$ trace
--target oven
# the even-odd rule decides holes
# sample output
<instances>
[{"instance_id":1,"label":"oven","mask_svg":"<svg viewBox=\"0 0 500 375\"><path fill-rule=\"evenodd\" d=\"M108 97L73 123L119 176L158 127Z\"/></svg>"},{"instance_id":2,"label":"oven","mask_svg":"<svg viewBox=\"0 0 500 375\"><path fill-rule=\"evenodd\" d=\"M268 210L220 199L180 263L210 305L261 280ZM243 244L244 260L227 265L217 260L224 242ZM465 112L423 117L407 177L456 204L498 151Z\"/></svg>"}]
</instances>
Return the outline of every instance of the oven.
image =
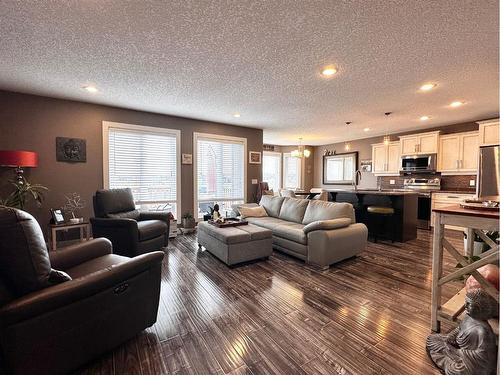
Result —
<instances>
[{"instance_id":1,"label":"oven","mask_svg":"<svg viewBox=\"0 0 500 375\"><path fill-rule=\"evenodd\" d=\"M426 229L430 229L431 219L431 193L418 192L417 220L417 228Z\"/></svg>"},{"instance_id":2,"label":"oven","mask_svg":"<svg viewBox=\"0 0 500 375\"><path fill-rule=\"evenodd\" d=\"M430 154L428 155L403 156L401 159L401 173L405 174L426 173L436 173L436 164L437 154Z\"/></svg>"},{"instance_id":3,"label":"oven","mask_svg":"<svg viewBox=\"0 0 500 375\"><path fill-rule=\"evenodd\" d=\"M404 179L404 189L415 191L418 195L417 200L418 200L417 213L417 227L423 229L430 229L431 223L431 192L440 190L440 178L427 179L423 178Z\"/></svg>"}]
</instances>

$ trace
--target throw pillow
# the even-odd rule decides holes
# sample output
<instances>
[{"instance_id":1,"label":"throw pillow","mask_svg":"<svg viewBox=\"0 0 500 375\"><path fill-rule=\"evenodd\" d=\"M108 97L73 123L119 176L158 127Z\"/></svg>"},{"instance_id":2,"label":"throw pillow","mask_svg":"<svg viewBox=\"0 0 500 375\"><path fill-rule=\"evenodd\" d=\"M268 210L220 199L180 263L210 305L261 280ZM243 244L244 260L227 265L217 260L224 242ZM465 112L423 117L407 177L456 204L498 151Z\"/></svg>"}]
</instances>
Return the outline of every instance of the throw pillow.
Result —
<instances>
[{"instance_id":1,"label":"throw pillow","mask_svg":"<svg viewBox=\"0 0 500 375\"><path fill-rule=\"evenodd\" d=\"M240 207L239 210L242 218L253 217L266 217L268 216L266 211L263 206L258 206L256 207Z\"/></svg>"}]
</instances>

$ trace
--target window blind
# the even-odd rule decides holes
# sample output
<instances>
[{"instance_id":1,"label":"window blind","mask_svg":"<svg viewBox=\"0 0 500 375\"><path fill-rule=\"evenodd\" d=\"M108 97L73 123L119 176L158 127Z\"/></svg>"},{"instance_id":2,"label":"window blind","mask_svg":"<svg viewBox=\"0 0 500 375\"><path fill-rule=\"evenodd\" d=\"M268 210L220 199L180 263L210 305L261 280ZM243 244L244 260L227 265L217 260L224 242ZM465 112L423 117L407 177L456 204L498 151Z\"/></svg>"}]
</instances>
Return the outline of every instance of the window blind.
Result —
<instances>
[{"instance_id":1,"label":"window blind","mask_svg":"<svg viewBox=\"0 0 500 375\"><path fill-rule=\"evenodd\" d=\"M244 200L244 191L245 187L244 174L244 144L222 139L202 138L198 138L197 143L197 178L198 202L211 201L215 201Z\"/></svg>"},{"instance_id":2,"label":"window blind","mask_svg":"<svg viewBox=\"0 0 500 375\"><path fill-rule=\"evenodd\" d=\"M270 189L276 192L281 188L281 154L279 153L265 152L264 150L262 163L263 175L263 181L268 183Z\"/></svg>"},{"instance_id":3,"label":"window blind","mask_svg":"<svg viewBox=\"0 0 500 375\"><path fill-rule=\"evenodd\" d=\"M177 202L177 135L162 132L142 131L110 127L108 136L109 154L109 188L123 188L128 187L132 189L136 203L160 203Z\"/></svg>"}]
</instances>

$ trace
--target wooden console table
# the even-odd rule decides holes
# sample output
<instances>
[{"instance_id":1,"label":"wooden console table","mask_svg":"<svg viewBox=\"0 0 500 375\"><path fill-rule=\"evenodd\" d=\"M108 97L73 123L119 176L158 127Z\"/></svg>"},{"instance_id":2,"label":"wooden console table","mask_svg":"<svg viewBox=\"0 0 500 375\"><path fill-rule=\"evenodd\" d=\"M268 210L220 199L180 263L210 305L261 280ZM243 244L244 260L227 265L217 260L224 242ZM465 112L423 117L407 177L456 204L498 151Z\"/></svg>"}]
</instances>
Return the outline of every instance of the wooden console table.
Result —
<instances>
[{"instance_id":1,"label":"wooden console table","mask_svg":"<svg viewBox=\"0 0 500 375\"><path fill-rule=\"evenodd\" d=\"M84 242L84 239L88 241L90 238L90 225L88 221L84 222L79 223L71 224L73 223L55 224L50 224L49 226L50 232L49 230L50 238L50 250L54 251L57 247L57 231L66 231L72 229L80 229L80 242Z\"/></svg>"},{"instance_id":2,"label":"wooden console table","mask_svg":"<svg viewBox=\"0 0 500 375\"><path fill-rule=\"evenodd\" d=\"M442 286L467 274L471 274L481 285L484 290L498 301L499 300L498 291L477 272L478 268L490 263L497 263L499 259L499 246L481 231L498 231L500 218L499 211L465 209L456 204L448 207L432 209L435 215L433 245L432 272L431 330L439 333L441 321L459 322L464 309L465 287L447 302L442 305L441 290ZM444 238L444 225L452 225L466 228L468 241L465 251L467 257L472 257L474 233L478 235L481 239L490 246L490 250L481 254L479 260L471 262L461 255L459 251ZM442 268L443 258L443 249L447 250L463 267L443 276ZM498 333L498 321L492 323Z\"/></svg>"}]
</instances>

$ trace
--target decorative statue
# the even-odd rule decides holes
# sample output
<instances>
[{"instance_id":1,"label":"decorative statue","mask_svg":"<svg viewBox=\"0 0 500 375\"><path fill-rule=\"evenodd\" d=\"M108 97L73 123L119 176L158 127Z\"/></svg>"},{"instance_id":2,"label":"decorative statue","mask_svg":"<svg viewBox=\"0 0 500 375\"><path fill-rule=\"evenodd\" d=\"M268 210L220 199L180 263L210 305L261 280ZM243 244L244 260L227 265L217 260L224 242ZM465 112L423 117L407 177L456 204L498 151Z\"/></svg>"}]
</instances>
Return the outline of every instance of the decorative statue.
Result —
<instances>
[{"instance_id":1,"label":"decorative statue","mask_svg":"<svg viewBox=\"0 0 500 375\"><path fill-rule=\"evenodd\" d=\"M215 204L213 210L212 214L213 216L213 220L215 221L221 217L221 216L219 212L219 205L217 204Z\"/></svg>"},{"instance_id":2,"label":"decorative statue","mask_svg":"<svg viewBox=\"0 0 500 375\"><path fill-rule=\"evenodd\" d=\"M465 310L466 314L459 326L447 334L431 334L427 339L427 352L434 363L445 375L490 375L494 371L497 352L494 332L486 320L498 316L498 304L495 299L481 289L476 289L466 294L465 303Z\"/></svg>"}]
</instances>

